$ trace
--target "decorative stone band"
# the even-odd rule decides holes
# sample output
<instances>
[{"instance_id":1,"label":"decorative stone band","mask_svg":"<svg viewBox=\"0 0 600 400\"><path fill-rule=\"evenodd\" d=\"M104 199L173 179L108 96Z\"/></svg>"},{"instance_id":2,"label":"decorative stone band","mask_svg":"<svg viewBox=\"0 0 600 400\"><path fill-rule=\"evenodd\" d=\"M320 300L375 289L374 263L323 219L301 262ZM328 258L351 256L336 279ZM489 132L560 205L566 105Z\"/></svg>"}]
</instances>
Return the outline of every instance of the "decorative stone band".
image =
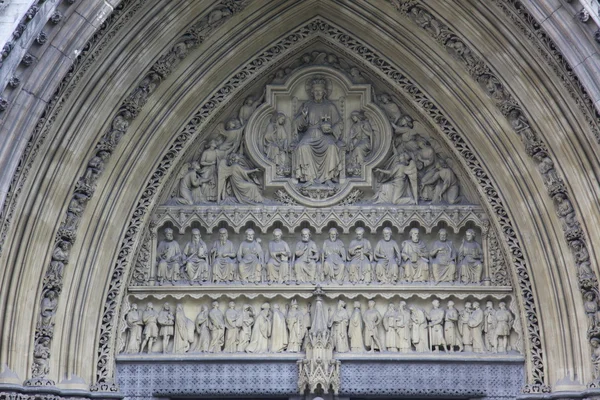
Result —
<instances>
[{"instance_id":1,"label":"decorative stone band","mask_svg":"<svg viewBox=\"0 0 600 400\"><path fill-rule=\"evenodd\" d=\"M428 234L442 222L456 233L470 223L482 228L487 222L487 215L481 206L432 206L424 207L414 206L390 207L367 205L355 205L351 206L313 209L300 206L284 206L262 207L257 206L183 207L159 206L153 216L153 226L157 228L162 226L167 222L172 222L181 234L196 221L209 233L225 223L237 234L247 223L254 223L264 234L278 222L284 223L286 230L292 232L307 223L317 235L333 221L346 234L351 233L357 222L363 223L366 229L374 232L386 223L400 229L417 222Z\"/></svg>"},{"instance_id":2,"label":"decorative stone band","mask_svg":"<svg viewBox=\"0 0 600 400\"><path fill-rule=\"evenodd\" d=\"M530 369L529 381L536 385L544 385L544 362L536 310L528 270L521 246L502 200L491 179L479 162L476 156L442 112L425 94L398 69L361 42L353 38L349 33L338 28L319 17L294 31L249 62L202 106L166 151L153 175L148 182L129 223L125 236L122 240L113 272L113 277L106 300L98 352L99 358L97 377L98 382L111 382L113 378L112 359L114 355L115 327L116 315L122 296L123 280L128 274L134 247L140 242L138 235L142 234L146 217L160 190L164 179L170 175L170 170L185 147L196 138L215 111L222 104L230 100L245 83L252 80L256 74L266 70L267 65L275 64L287 55L286 51L316 37L323 36L328 42L343 48L346 54L355 57L366 67L375 69L379 75L383 75L398 92L395 96L406 96L421 106L421 110L435 122L471 171L490 207L494 211L516 269L515 275L522 295L529 340L527 344Z\"/></svg>"}]
</instances>

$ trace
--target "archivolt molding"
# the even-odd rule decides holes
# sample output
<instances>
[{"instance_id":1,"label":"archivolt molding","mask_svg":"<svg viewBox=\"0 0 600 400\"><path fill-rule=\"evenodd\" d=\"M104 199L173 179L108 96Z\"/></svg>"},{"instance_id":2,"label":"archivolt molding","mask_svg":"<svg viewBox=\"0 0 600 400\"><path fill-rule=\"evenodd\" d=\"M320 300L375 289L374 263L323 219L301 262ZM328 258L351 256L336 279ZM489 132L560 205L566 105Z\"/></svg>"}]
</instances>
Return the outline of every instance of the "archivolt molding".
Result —
<instances>
[{"instance_id":1,"label":"archivolt molding","mask_svg":"<svg viewBox=\"0 0 600 400\"><path fill-rule=\"evenodd\" d=\"M594 136L596 142L600 143L600 111L595 107L594 102L578 76L552 40L536 20L527 10L524 4L518 0L494 0L494 4L503 11L512 22L529 40L534 45L538 52L548 64L559 78L564 87L571 96L584 116Z\"/></svg>"},{"instance_id":2,"label":"archivolt molding","mask_svg":"<svg viewBox=\"0 0 600 400\"><path fill-rule=\"evenodd\" d=\"M111 42L118 32L127 24L147 0L123 0L107 18L83 48L57 87L51 99L45 107L24 150L16 170L12 178L7 195L0 213L1 230L0 235L0 253L1 255L10 225L13 218L17 202L34 161L52 129L53 125L68 99L74 91L82 77L97 60L103 51Z\"/></svg>"},{"instance_id":3,"label":"archivolt molding","mask_svg":"<svg viewBox=\"0 0 600 400\"><path fill-rule=\"evenodd\" d=\"M52 259L45 275L42 292L41 311L35 331L34 360L31 372L33 377L25 382L25 386L54 386L55 382L47 378L49 371L50 346L54 335L54 319L63 284L64 267L68 264L70 248L75 241L79 221L87 202L94 195L97 180L104 169L104 165L127 130L130 122L135 118L159 84L188 53L190 49L198 46L231 16L244 8L248 1L224 0L210 9L206 16L191 27L177 44L157 61L138 86L125 100L113 120L111 128L102 138L96 147L96 154L89 162L85 174L79 179L69 204L67 214L57 233ZM91 388L92 391L117 391L116 387L99 385ZM103 359L101 356L98 364L102 364Z\"/></svg>"},{"instance_id":4,"label":"archivolt molding","mask_svg":"<svg viewBox=\"0 0 600 400\"><path fill-rule=\"evenodd\" d=\"M516 133L524 143L526 151L537 163L549 195L553 199L558 216L562 222L565 237L576 261L577 273L580 288L583 295L589 292L593 293L597 305L600 294L597 279L591 268L589 255L583 230L572 205L568 191L563 179L559 177L545 144L534 131L523 112L523 108L493 70L468 44L424 6L415 1L396 1L392 0L399 12L412 21L434 38L448 53L463 64L473 79L478 82L501 112L508 120ZM600 332L594 325L588 328L588 335L591 339L600 337ZM525 388L525 392L537 392L540 388L532 386ZM595 365L596 358L591 351L592 361ZM595 368L595 378L598 379L599 370Z\"/></svg>"},{"instance_id":5,"label":"archivolt molding","mask_svg":"<svg viewBox=\"0 0 600 400\"><path fill-rule=\"evenodd\" d=\"M514 263L520 289L522 293L529 339L528 352L532 366L530 379L534 391L548 391L545 381L544 362L537 313L526 263L521 246L504 205L490 178L473 152L444 115L425 94L398 69L371 49L348 34L320 18L316 18L302 27L286 35L284 39L272 46L249 62L217 91L199 110L177 136L162 158L147 184L128 224L125 236L121 242L105 304L98 352L97 381L93 388L105 389L114 387L112 367L117 326L116 315L123 295L122 287L132 270L130 265L143 230L146 218L154 203L164 180L171 172L173 166L186 147L203 129L223 105L247 82L277 60L286 49L313 36L323 36L377 71L421 108L448 138L473 174L494 213L503 232Z\"/></svg>"}]
</instances>

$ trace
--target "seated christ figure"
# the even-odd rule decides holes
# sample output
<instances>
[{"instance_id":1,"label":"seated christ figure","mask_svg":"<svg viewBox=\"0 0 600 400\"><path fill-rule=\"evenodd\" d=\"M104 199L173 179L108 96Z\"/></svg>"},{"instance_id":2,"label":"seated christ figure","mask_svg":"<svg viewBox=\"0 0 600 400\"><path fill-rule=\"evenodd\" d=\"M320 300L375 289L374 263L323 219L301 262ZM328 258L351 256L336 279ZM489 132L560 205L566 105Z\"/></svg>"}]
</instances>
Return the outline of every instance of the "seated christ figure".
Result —
<instances>
[{"instance_id":1,"label":"seated christ figure","mask_svg":"<svg viewBox=\"0 0 600 400\"><path fill-rule=\"evenodd\" d=\"M295 176L307 186L317 183L331 184L337 182L342 168L342 157L340 149L342 145L341 138L343 130L343 123L336 105L327 98L327 81L322 78L313 78L309 83L311 99L302 104L299 111L294 120L300 138L296 148Z\"/></svg>"}]
</instances>

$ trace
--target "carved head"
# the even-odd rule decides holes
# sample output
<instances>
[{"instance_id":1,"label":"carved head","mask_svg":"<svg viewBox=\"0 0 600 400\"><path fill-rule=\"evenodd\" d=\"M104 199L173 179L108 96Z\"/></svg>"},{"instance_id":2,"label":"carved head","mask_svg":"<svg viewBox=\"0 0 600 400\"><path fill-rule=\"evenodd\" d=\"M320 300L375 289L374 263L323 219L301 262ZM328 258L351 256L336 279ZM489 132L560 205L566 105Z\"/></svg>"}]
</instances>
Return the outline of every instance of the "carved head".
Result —
<instances>
[{"instance_id":1,"label":"carved head","mask_svg":"<svg viewBox=\"0 0 600 400\"><path fill-rule=\"evenodd\" d=\"M343 300L339 300L338 303L338 308L342 308L346 306L346 304Z\"/></svg>"},{"instance_id":2,"label":"carved head","mask_svg":"<svg viewBox=\"0 0 600 400\"><path fill-rule=\"evenodd\" d=\"M338 236L338 232L336 228L331 228L329 231L329 237L331 241L336 241Z\"/></svg>"},{"instance_id":3,"label":"carved head","mask_svg":"<svg viewBox=\"0 0 600 400\"><path fill-rule=\"evenodd\" d=\"M219 307L219 303L216 301L215 300L212 304L212 308L215 309L217 309Z\"/></svg>"},{"instance_id":4,"label":"carved head","mask_svg":"<svg viewBox=\"0 0 600 400\"><path fill-rule=\"evenodd\" d=\"M56 293L54 291L50 290L46 295L47 298L51 300L54 300L56 297Z\"/></svg>"},{"instance_id":5,"label":"carved head","mask_svg":"<svg viewBox=\"0 0 600 400\"><path fill-rule=\"evenodd\" d=\"M262 310L269 310L270 308L270 304L268 303L263 303L261 307Z\"/></svg>"},{"instance_id":6,"label":"carved head","mask_svg":"<svg viewBox=\"0 0 600 400\"><path fill-rule=\"evenodd\" d=\"M417 243L419 242L419 232L418 228L412 228L410 231L410 237L412 242Z\"/></svg>"},{"instance_id":7,"label":"carved head","mask_svg":"<svg viewBox=\"0 0 600 400\"><path fill-rule=\"evenodd\" d=\"M388 306L388 310L393 311L395 311L395 307L393 303L389 303Z\"/></svg>"},{"instance_id":8,"label":"carved head","mask_svg":"<svg viewBox=\"0 0 600 400\"><path fill-rule=\"evenodd\" d=\"M355 301L354 304L354 308L356 308L360 309L361 306L359 301Z\"/></svg>"},{"instance_id":9,"label":"carved head","mask_svg":"<svg viewBox=\"0 0 600 400\"><path fill-rule=\"evenodd\" d=\"M173 234L173 230L170 228L166 228L164 231L165 237L168 241L172 241L174 239Z\"/></svg>"},{"instance_id":10,"label":"carved head","mask_svg":"<svg viewBox=\"0 0 600 400\"><path fill-rule=\"evenodd\" d=\"M360 70L358 68L354 67L353 66L350 70L350 75L355 78L360 76L361 74Z\"/></svg>"},{"instance_id":11,"label":"carved head","mask_svg":"<svg viewBox=\"0 0 600 400\"><path fill-rule=\"evenodd\" d=\"M588 301L593 301L594 299L594 295L593 293L588 291L584 295L585 300Z\"/></svg>"},{"instance_id":12,"label":"carved head","mask_svg":"<svg viewBox=\"0 0 600 400\"><path fill-rule=\"evenodd\" d=\"M169 303L167 302L166 302L163 307L164 310L166 311L170 311L171 309L171 307Z\"/></svg>"},{"instance_id":13,"label":"carved head","mask_svg":"<svg viewBox=\"0 0 600 400\"><path fill-rule=\"evenodd\" d=\"M274 230L273 233L274 240L277 241L281 240L282 234L282 233L281 229L278 228Z\"/></svg>"},{"instance_id":14,"label":"carved head","mask_svg":"<svg viewBox=\"0 0 600 400\"><path fill-rule=\"evenodd\" d=\"M194 161L191 164L191 169L197 171L198 169L199 171L201 167L199 163L200 162Z\"/></svg>"},{"instance_id":15,"label":"carved head","mask_svg":"<svg viewBox=\"0 0 600 400\"><path fill-rule=\"evenodd\" d=\"M473 302L472 305L475 310L479 309L479 303L477 302Z\"/></svg>"},{"instance_id":16,"label":"carved head","mask_svg":"<svg viewBox=\"0 0 600 400\"><path fill-rule=\"evenodd\" d=\"M303 242L308 242L310 239L310 230L306 228L303 228L301 232L301 237Z\"/></svg>"},{"instance_id":17,"label":"carved head","mask_svg":"<svg viewBox=\"0 0 600 400\"><path fill-rule=\"evenodd\" d=\"M132 305L131 303L131 310L133 310L137 311L138 307L137 304L133 303Z\"/></svg>"},{"instance_id":18,"label":"carved head","mask_svg":"<svg viewBox=\"0 0 600 400\"><path fill-rule=\"evenodd\" d=\"M248 98L247 96L244 102L245 105L252 106L255 100L254 99L252 96L248 96Z\"/></svg>"},{"instance_id":19,"label":"carved head","mask_svg":"<svg viewBox=\"0 0 600 400\"><path fill-rule=\"evenodd\" d=\"M375 301L373 300L369 300L368 303L368 307L369 309L373 309L375 306Z\"/></svg>"},{"instance_id":20,"label":"carved head","mask_svg":"<svg viewBox=\"0 0 600 400\"><path fill-rule=\"evenodd\" d=\"M321 78L316 78L312 80L311 85L311 94L314 100L318 102L322 101L322 100L327 98L327 89L326 87L327 85L325 80Z\"/></svg>"},{"instance_id":21,"label":"carved head","mask_svg":"<svg viewBox=\"0 0 600 400\"><path fill-rule=\"evenodd\" d=\"M355 231L357 240L361 240L363 238L364 232L364 228L360 227L357 227Z\"/></svg>"},{"instance_id":22,"label":"carved head","mask_svg":"<svg viewBox=\"0 0 600 400\"><path fill-rule=\"evenodd\" d=\"M213 139L211 140L210 140L207 146L208 148L212 149L216 149L217 145L217 141Z\"/></svg>"},{"instance_id":23,"label":"carved head","mask_svg":"<svg viewBox=\"0 0 600 400\"><path fill-rule=\"evenodd\" d=\"M405 310L406 306L406 302L404 301L400 301L399 304L399 309L401 310Z\"/></svg>"},{"instance_id":24,"label":"carved head","mask_svg":"<svg viewBox=\"0 0 600 400\"><path fill-rule=\"evenodd\" d=\"M600 346L600 339L598 338L592 338L590 341L591 346L594 348L599 348Z\"/></svg>"},{"instance_id":25,"label":"carved head","mask_svg":"<svg viewBox=\"0 0 600 400\"><path fill-rule=\"evenodd\" d=\"M273 307L275 310L279 310L280 308L279 304L277 303L276 304L275 303Z\"/></svg>"},{"instance_id":26,"label":"carved head","mask_svg":"<svg viewBox=\"0 0 600 400\"><path fill-rule=\"evenodd\" d=\"M292 299L291 304L291 308L295 310L299 307L298 306L296 299Z\"/></svg>"},{"instance_id":27,"label":"carved head","mask_svg":"<svg viewBox=\"0 0 600 400\"><path fill-rule=\"evenodd\" d=\"M147 305L146 309L149 310L153 310L153 303L151 302L150 301Z\"/></svg>"},{"instance_id":28,"label":"carved head","mask_svg":"<svg viewBox=\"0 0 600 400\"><path fill-rule=\"evenodd\" d=\"M255 233L253 229L247 229L245 233L246 233L246 240L249 242L253 242L254 240Z\"/></svg>"},{"instance_id":29,"label":"carved head","mask_svg":"<svg viewBox=\"0 0 600 400\"><path fill-rule=\"evenodd\" d=\"M435 309L439 308L440 302L439 304L439 300L435 299L432 302L432 304L433 308L437 308Z\"/></svg>"},{"instance_id":30,"label":"carved head","mask_svg":"<svg viewBox=\"0 0 600 400\"><path fill-rule=\"evenodd\" d=\"M493 303L490 301L489 300L486 304L486 308L490 309L493 308Z\"/></svg>"},{"instance_id":31,"label":"carved head","mask_svg":"<svg viewBox=\"0 0 600 400\"><path fill-rule=\"evenodd\" d=\"M470 302L466 302L465 305L465 309L470 310L471 308L471 304Z\"/></svg>"},{"instance_id":32,"label":"carved head","mask_svg":"<svg viewBox=\"0 0 600 400\"><path fill-rule=\"evenodd\" d=\"M391 228L387 227L383 229L383 237L385 241L387 241L391 240L392 231Z\"/></svg>"},{"instance_id":33,"label":"carved head","mask_svg":"<svg viewBox=\"0 0 600 400\"><path fill-rule=\"evenodd\" d=\"M219 228L219 237L220 241L224 243L228 238L228 233L226 229L225 228L221 228L220 230Z\"/></svg>"},{"instance_id":34,"label":"carved head","mask_svg":"<svg viewBox=\"0 0 600 400\"><path fill-rule=\"evenodd\" d=\"M500 302L499 304L499 308L502 310L504 310L506 306L507 305L503 302Z\"/></svg>"},{"instance_id":35,"label":"carved head","mask_svg":"<svg viewBox=\"0 0 600 400\"><path fill-rule=\"evenodd\" d=\"M281 113L277 113L276 116L276 120L279 125L284 125L286 120L286 118L285 114Z\"/></svg>"},{"instance_id":36,"label":"carved head","mask_svg":"<svg viewBox=\"0 0 600 400\"><path fill-rule=\"evenodd\" d=\"M454 304L454 302L450 300L447 304L448 308L453 308Z\"/></svg>"},{"instance_id":37,"label":"carved head","mask_svg":"<svg viewBox=\"0 0 600 400\"><path fill-rule=\"evenodd\" d=\"M391 101L391 99L389 95L385 93L380 95L380 99L381 103L386 104L390 103Z\"/></svg>"},{"instance_id":38,"label":"carved head","mask_svg":"<svg viewBox=\"0 0 600 400\"><path fill-rule=\"evenodd\" d=\"M361 118L361 112L356 110L351 113L351 118L353 122L358 122Z\"/></svg>"},{"instance_id":39,"label":"carved head","mask_svg":"<svg viewBox=\"0 0 600 400\"><path fill-rule=\"evenodd\" d=\"M446 229L443 229L443 228L439 230L439 237L440 241L445 242L447 238L447 233Z\"/></svg>"},{"instance_id":40,"label":"carved head","mask_svg":"<svg viewBox=\"0 0 600 400\"><path fill-rule=\"evenodd\" d=\"M201 234L199 229L194 228L193 230L192 228L192 237L194 241L199 241L201 237Z\"/></svg>"},{"instance_id":41,"label":"carved head","mask_svg":"<svg viewBox=\"0 0 600 400\"><path fill-rule=\"evenodd\" d=\"M235 302L231 301L230 303L229 301L229 307L230 309L234 309L235 307Z\"/></svg>"},{"instance_id":42,"label":"carved head","mask_svg":"<svg viewBox=\"0 0 600 400\"><path fill-rule=\"evenodd\" d=\"M475 233L473 229L468 229L465 234L466 241L470 242L474 240L475 236Z\"/></svg>"}]
</instances>

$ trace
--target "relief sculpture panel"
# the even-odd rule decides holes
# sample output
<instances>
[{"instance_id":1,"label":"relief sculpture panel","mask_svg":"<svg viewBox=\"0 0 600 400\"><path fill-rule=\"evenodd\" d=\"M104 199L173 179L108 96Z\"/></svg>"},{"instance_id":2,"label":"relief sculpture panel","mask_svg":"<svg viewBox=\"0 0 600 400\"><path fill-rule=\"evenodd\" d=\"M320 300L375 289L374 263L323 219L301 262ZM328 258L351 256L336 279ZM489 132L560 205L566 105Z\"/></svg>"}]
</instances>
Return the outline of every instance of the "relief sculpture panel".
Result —
<instances>
[{"instance_id":1,"label":"relief sculpture panel","mask_svg":"<svg viewBox=\"0 0 600 400\"><path fill-rule=\"evenodd\" d=\"M435 132L386 86L338 54L311 48L297 58L292 58L232 103L183 158L178 174L166 188L140 243L121 315L119 344L122 358L199 357L285 357L298 361L298 391L321 389L338 393L340 364L347 357L404 357L408 354L433 353L455 356L501 358L498 354L523 355L523 335L505 250L459 163Z\"/></svg>"}]
</instances>

